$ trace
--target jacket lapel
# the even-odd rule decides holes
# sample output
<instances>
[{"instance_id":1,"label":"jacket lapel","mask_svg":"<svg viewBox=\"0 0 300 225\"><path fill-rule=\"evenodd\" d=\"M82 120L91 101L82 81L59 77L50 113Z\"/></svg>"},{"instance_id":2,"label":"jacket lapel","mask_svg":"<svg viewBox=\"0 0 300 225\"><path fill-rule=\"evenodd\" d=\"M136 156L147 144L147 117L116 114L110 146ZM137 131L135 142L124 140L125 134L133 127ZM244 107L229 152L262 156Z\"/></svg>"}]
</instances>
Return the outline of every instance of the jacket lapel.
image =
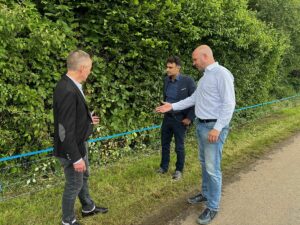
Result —
<instances>
[{"instance_id":1,"label":"jacket lapel","mask_svg":"<svg viewBox=\"0 0 300 225\"><path fill-rule=\"evenodd\" d=\"M164 97L164 101L166 101L166 94L169 82L169 78L167 76L164 81L164 94L163 92Z\"/></svg>"},{"instance_id":2,"label":"jacket lapel","mask_svg":"<svg viewBox=\"0 0 300 225\"><path fill-rule=\"evenodd\" d=\"M89 110L84 97L79 89L76 85L69 77L65 75L64 78L67 79L67 80L72 86L81 100L85 106L87 111L87 113L91 120L92 120L92 118Z\"/></svg>"},{"instance_id":3,"label":"jacket lapel","mask_svg":"<svg viewBox=\"0 0 300 225\"><path fill-rule=\"evenodd\" d=\"M185 86L182 84L184 84L182 75L180 75L181 77L178 81L177 79L178 84L177 88L177 92L176 96L178 100L181 99L180 92L181 94L181 89Z\"/></svg>"}]
</instances>

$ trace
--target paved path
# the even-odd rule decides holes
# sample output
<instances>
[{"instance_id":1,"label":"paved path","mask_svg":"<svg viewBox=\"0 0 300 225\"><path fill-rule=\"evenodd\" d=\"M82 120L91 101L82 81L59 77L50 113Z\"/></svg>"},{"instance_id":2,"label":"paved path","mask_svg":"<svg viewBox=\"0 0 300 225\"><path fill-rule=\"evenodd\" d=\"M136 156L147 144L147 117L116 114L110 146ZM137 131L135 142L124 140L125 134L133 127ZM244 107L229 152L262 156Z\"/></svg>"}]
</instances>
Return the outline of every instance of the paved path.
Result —
<instances>
[{"instance_id":1,"label":"paved path","mask_svg":"<svg viewBox=\"0 0 300 225\"><path fill-rule=\"evenodd\" d=\"M300 225L300 136L299 134L292 138L290 142L286 144L281 148L275 151L263 159L259 160L252 169L239 175L239 180L225 186L223 191L220 211L216 218L209 225ZM184 212L172 221L167 225L196 225L196 219L203 208L203 204L198 206L191 206L188 211Z\"/></svg>"}]
</instances>

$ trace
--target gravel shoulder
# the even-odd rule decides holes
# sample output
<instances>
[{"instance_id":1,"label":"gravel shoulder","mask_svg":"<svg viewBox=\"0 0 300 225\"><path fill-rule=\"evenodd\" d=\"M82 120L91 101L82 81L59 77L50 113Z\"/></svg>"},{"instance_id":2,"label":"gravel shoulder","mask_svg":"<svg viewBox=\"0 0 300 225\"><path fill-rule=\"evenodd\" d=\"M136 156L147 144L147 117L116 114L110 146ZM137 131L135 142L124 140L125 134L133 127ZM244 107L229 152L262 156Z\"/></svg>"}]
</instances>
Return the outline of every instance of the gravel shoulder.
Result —
<instances>
[{"instance_id":1,"label":"gravel shoulder","mask_svg":"<svg viewBox=\"0 0 300 225\"><path fill-rule=\"evenodd\" d=\"M259 159L254 159L223 174L223 189L220 210L217 216L209 225L300 225L300 132L281 143L274 145L274 147ZM192 206L185 201L190 196L195 194L196 190L166 203L153 212L139 224L144 225L197 225L196 220L204 208L203 204Z\"/></svg>"},{"instance_id":2,"label":"gravel shoulder","mask_svg":"<svg viewBox=\"0 0 300 225\"><path fill-rule=\"evenodd\" d=\"M223 190L220 211L216 218L209 224L214 225L296 225L300 225L300 133L286 141L254 164L246 171L241 171L233 182L225 184ZM185 211L180 214L166 224L171 225L197 225L196 220L199 214L203 209L203 205L191 206Z\"/></svg>"}]
</instances>

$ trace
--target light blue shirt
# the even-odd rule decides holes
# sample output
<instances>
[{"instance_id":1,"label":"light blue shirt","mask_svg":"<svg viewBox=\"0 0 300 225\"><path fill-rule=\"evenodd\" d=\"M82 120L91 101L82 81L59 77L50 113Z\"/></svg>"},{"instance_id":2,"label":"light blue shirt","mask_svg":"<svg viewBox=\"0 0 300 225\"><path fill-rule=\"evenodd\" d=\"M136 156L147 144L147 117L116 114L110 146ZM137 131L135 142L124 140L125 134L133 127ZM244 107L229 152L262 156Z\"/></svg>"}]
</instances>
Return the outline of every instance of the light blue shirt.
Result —
<instances>
[{"instance_id":1,"label":"light blue shirt","mask_svg":"<svg viewBox=\"0 0 300 225\"><path fill-rule=\"evenodd\" d=\"M234 77L229 70L215 62L205 68L204 74L199 81L197 87L196 91L189 97L176 103L171 104L174 111L181 110L188 108L195 105L195 113L198 118L203 119L217 119L214 129L221 131L225 126L229 124L233 114L235 106Z\"/></svg>"},{"instance_id":2,"label":"light blue shirt","mask_svg":"<svg viewBox=\"0 0 300 225\"><path fill-rule=\"evenodd\" d=\"M78 88L82 94L84 98L85 98L84 92L83 94L82 84L80 84L80 83L76 81L71 77L67 74L66 76L68 76Z\"/></svg>"}]
</instances>

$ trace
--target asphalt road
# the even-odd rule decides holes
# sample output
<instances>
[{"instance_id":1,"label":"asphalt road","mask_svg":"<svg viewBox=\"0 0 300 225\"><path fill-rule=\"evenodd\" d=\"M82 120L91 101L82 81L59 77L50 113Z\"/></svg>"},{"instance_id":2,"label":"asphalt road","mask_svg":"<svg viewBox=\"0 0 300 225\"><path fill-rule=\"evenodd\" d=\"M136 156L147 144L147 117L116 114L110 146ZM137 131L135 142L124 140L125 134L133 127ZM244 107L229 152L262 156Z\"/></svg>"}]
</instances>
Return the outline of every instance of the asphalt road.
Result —
<instances>
[{"instance_id":1,"label":"asphalt road","mask_svg":"<svg viewBox=\"0 0 300 225\"><path fill-rule=\"evenodd\" d=\"M238 179L233 182L226 185L223 190L221 202L220 211L217 216L209 225L300 225L300 134L298 134L290 139L290 140L278 149L277 149L267 156L260 160L249 170L240 174ZM180 214L173 220L168 223L168 225L197 225L196 219L203 209L203 205L191 206Z\"/></svg>"}]
</instances>

